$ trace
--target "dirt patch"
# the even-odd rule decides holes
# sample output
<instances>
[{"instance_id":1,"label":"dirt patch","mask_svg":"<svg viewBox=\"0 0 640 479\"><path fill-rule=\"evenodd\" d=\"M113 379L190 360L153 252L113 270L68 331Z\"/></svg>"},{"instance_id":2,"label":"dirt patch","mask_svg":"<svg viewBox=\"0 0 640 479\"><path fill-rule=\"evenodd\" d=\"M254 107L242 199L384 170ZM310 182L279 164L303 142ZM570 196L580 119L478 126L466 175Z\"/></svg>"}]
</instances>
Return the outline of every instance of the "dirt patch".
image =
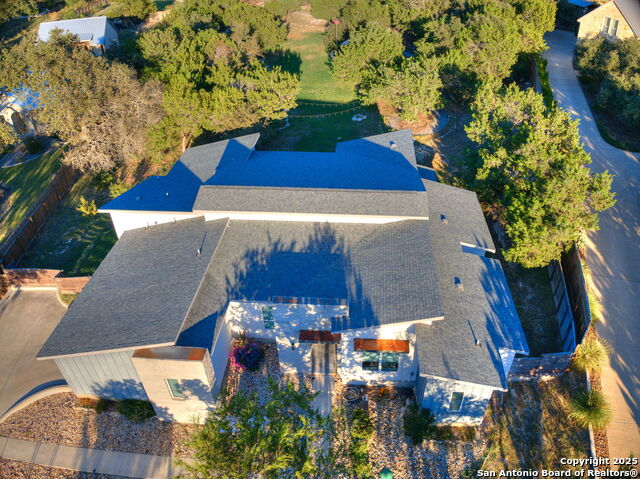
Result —
<instances>
[{"instance_id":1,"label":"dirt patch","mask_svg":"<svg viewBox=\"0 0 640 479\"><path fill-rule=\"evenodd\" d=\"M289 28L288 39L302 39L306 33L313 32L324 32L327 21L319 19L312 16L310 12L311 8L311 4L304 4L299 11L291 13L287 17L287 21Z\"/></svg>"}]
</instances>

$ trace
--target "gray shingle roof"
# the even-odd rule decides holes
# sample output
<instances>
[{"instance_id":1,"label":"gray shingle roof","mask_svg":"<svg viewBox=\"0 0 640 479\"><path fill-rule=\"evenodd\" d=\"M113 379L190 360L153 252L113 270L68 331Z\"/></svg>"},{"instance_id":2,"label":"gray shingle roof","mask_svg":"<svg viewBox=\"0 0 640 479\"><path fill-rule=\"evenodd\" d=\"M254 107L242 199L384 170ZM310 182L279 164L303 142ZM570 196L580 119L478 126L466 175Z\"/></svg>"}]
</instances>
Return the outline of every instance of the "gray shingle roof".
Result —
<instances>
[{"instance_id":1,"label":"gray shingle roof","mask_svg":"<svg viewBox=\"0 0 640 479\"><path fill-rule=\"evenodd\" d=\"M459 243L466 242L493 250L493 243L476 197L475 193L441 184L425 181L431 207L430 227L445 318L429 326L421 325L416 327L420 374L448 378L500 388L507 386L499 351L500 347L528 354L528 348L503 271L498 260L463 251ZM463 290L458 290L454 283L456 277L461 279ZM440 220L440 214L446 215L446 223Z\"/></svg>"},{"instance_id":2,"label":"gray shingle roof","mask_svg":"<svg viewBox=\"0 0 640 479\"><path fill-rule=\"evenodd\" d=\"M426 195L418 195L414 198L399 193L425 192L417 171L412 137L408 129L337 144L336 153L288 152L253 151L259 135L255 134L187 149L168 175L149 178L102 207L99 211L156 211L177 212L212 211L298 212L305 207L313 208L306 213L357 214L374 214L380 208L380 215L426 217ZM347 210L356 207L361 213ZM347 190L353 193L349 194L339 190Z\"/></svg>"},{"instance_id":3,"label":"gray shingle roof","mask_svg":"<svg viewBox=\"0 0 640 479\"><path fill-rule=\"evenodd\" d=\"M348 324L334 323L335 329L356 328L442 316L442 309L435 276L435 265L429 249L429 236L426 221L402 221L382 225L362 224L331 224L296 222L233 221L229 224L211 266L207 272L202 287L186 320L178 344L210 348L218 319L224 312L229 300L267 300L274 296L285 296L348 299L351 319Z\"/></svg>"},{"instance_id":4,"label":"gray shingle roof","mask_svg":"<svg viewBox=\"0 0 640 479\"><path fill-rule=\"evenodd\" d=\"M193 206L194 212L257 212L347 215L366 215L419 218L428 218L429 211L426 191L394 191L286 188L242 187L241 186L229 187L204 185L200 188Z\"/></svg>"},{"instance_id":5,"label":"gray shingle roof","mask_svg":"<svg viewBox=\"0 0 640 479\"><path fill-rule=\"evenodd\" d=\"M640 38L640 0L613 0L627 21L636 36Z\"/></svg>"},{"instance_id":6,"label":"gray shingle roof","mask_svg":"<svg viewBox=\"0 0 640 479\"><path fill-rule=\"evenodd\" d=\"M73 303L37 356L46 357L134 347L144 345L173 344L215 250L227 224L227 219L207 222L200 218L126 231L114 246L77 299Z\"/></svg>"}]
</instances>

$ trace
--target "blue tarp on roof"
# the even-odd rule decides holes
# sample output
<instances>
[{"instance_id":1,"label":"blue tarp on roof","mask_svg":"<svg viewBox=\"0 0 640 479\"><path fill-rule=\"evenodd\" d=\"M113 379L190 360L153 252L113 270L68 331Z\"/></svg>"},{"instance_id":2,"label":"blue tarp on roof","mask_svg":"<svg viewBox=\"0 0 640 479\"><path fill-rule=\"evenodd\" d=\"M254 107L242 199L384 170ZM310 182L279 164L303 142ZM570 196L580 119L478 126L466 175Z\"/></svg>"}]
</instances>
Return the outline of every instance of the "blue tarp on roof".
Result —
<instances>
[{"instance_id":1,"label":"blue tarp on roof","mask_svg":"<svg viewBox=\"0 0 640 479\"><path fill-rule=\"evenodd\" d=\"M568 3L579 7L588 7L593 5L593 2L592 2L585 0L568 0Z\"/></svg>"}]
</instances>

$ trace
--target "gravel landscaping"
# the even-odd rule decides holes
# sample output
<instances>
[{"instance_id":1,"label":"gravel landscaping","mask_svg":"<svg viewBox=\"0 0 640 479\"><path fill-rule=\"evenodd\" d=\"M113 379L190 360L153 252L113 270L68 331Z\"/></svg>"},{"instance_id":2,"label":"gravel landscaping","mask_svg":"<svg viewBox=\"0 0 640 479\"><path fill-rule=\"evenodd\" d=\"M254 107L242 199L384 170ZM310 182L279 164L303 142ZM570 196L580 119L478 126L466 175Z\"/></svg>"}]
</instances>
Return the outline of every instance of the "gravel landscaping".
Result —
<instances>
[{"instance_id":1,"label":"gravel landscaping","mask_svg":"<svg viewBox=\"0 0 640 479\"><path fill-rule=\"evenodd\" d=\"M77 398L72 392L53 395L42 399L12 415L0 424L0 436L29 440L40 440L61 445L157 455L189 456L190 451L183 445L189 435L197 426L164 422L154 418L139 424L130 422L117 412L105 412L98 414L92 409L87 409L76 406Z\"/></svg>"},{"instance_id":2,"label":"gravel landscaping","mask_svg":"<svg viewBox=\"0 0 640 479\"><path fill-rule=\"evenodd\" d=\"M0 458L0 477L4 478L19 479L128 479L121 476L79 472L63 469L41 466L18 461L8 460Z\"/></svg>"}]
</instances>

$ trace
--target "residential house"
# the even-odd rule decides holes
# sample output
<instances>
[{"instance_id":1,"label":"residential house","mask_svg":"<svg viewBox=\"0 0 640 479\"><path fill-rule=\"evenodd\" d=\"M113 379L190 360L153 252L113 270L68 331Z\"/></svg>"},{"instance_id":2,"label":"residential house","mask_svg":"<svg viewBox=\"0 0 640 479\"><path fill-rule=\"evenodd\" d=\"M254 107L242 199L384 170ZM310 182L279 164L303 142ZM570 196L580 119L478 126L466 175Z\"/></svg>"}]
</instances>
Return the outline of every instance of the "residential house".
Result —
<instances>
[{"instance_id":1,"label":"residential house","mask_svg":"<svg viewBox=\"0 0 640 479\"><path fill-rule=\"evenodd\" d=\"M258 133L188 149L166 176L152 176L99 209L110 216L119 239L41 350L38 358L53 358L76 394L118 399L131 398L149 399L161 418L179 421L201 421L219 393L234 338L240 335L275 344L282 373L335 374L349 384L388 384L413 388L418 402L433 412L439 424L480 425L493 390L507 390L507 377L515 354L528 354L527 344L499 260L485 254L496 250L475 193L429 180L429 171L417 165L410 130L405 130L339 143L334 152L255 151Z\"/></svg>"},{"instance_id":2,"label":"residential house","mask_svg":"<svg viewBox=\"0 0 640 479\"><path fill-rule=\"evenodd\" d=\"M61 30L66 33L70 33L77 36L79 45L83 46L97 55L101 55L109 48L114 45L118 45L118 34L116 29L106 16L99 17L91 17L40 23L38 34L39 40L45 42L49 40L51 33L55 30Z\"/></svg>"},{"instance_id":3,"label":"residential house","mask_svg":"<svg viewBox=\"0 0 640 479\"><path fill-rule=\"evenodd\" d=\"M588 13L578 19L579 24L578 37L579 40L596 36L601 34L613 39L640 38L640 0L612 0L592 10Z\"/></svg>"}]
</instances>

